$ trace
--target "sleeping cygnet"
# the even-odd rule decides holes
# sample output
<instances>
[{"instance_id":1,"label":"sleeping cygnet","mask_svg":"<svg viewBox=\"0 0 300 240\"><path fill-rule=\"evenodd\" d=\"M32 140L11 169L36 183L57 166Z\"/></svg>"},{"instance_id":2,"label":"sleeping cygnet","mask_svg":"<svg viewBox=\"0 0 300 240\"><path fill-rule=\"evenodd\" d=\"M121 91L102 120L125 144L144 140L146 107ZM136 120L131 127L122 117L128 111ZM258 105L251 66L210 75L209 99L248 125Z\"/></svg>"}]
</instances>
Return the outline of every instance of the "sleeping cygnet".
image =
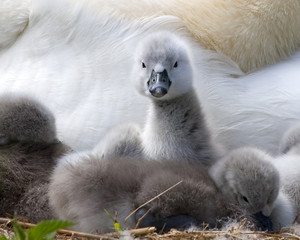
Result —
<instances>
[{"instance_id":1,"label":"sleeping cygnet","mask_svg":"<svg viewBox=\"0 0 300 240\"><path fill-rule=\"evenodd\" d=\"M234 196L237 202L250 214L254 214L262 211L263 215L270 216L274 230L278 230L282 227L291 225L295 217L295 210L292 202L287 195L280 191L280 176L275 166L272 164L273 158L263 151L255 148L246 147L234 150L214 165L209 171L211 176L220 190L226 195Z\"/></svg>"},{"instance_id":2,"label":"sleeping cygnet","mask_svg":"<svg viewBox=\"0 0 300 240\"><path fill-rule=\"evenodd\" d=\"M133 228L141 216L149 209L152 209L145 219L141 221L140 227L154 225L160 230L166 231L171 228L177 228L184 229L192 224L201 227L203 223L213 227L218 227L217 221L223 218L241 216L243 213L240 207L231 201L217 189L207 172L207 168L200 164L192 164L185 162L155 161L149 161L141 159L129 159L123 158L110 159L100 158L90 152L70 153L60 159L52 175L49 190L49 200L51 206L58 218L78 223L72 229L87 232L108 232L113 231L113 223L107 215L104 209L113 214L117 211L118 221L123 227ZM182 183L138 211L125 222L125 218L138 207L181 180Z\"/></svg>"},{"instance_id":3,"label":"sleeping cygnet","mask_svg":"<svg viewBox=\"0 0 300 240\"><path fill-rule=\"evenodd\" d=\"M241 208L231 200L231 198L222 194L216 187L209 175L206 167L200 164L193 164L182 162L163 162L161 168L157 170L145 178L137 197L137 203L140 205L153 198L175 184L183 180L180 184L151 202L137 212L136 216L136 220L142 217L149 209L150 212L141 220L140 227L155 226L156 228L166 232L173 228L183 230L190 227L205 228L221 228L228 218L240 220L245 217L254 222L257 223L251 215L245 215Z\"/></svg>"}]
</instances>

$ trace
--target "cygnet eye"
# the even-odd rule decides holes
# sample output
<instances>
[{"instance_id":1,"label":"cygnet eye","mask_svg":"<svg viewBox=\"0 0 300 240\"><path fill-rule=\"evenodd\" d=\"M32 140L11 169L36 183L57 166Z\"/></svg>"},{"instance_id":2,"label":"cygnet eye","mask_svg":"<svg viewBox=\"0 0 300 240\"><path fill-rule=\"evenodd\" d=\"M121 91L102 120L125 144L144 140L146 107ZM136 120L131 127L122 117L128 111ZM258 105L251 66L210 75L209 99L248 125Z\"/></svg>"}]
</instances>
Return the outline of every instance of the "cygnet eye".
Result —
<instances>
[{"instance_id":1,"label":"cygnet eye","mask_svg":"<svg viewBox=\"0 0 300 240\"><path fill-rule=\"evenodd\" d=\"M142 68L146 68L146 66L144 62L142 62Z\"/></svg>"},{"instance_id":2,"label":"cygnet eye","mask_svg":"<svg viewBox=\"0 0 300 240\"><path fill-rule=\"evenodd\" d=\"M244 196L242 196L242 198L245 202L249 203L248 199Z\"/></svg>"},{"instance_id":3,"label":"cygnet eye","mask_svg":"<svg viewBox=\"0 0 300 240\"><path fill-rule=\"evenodd\" d=\"M178 67L178 65L177 61L176 61L173 67L176 68Z\"/></svg>"}]
</instances>

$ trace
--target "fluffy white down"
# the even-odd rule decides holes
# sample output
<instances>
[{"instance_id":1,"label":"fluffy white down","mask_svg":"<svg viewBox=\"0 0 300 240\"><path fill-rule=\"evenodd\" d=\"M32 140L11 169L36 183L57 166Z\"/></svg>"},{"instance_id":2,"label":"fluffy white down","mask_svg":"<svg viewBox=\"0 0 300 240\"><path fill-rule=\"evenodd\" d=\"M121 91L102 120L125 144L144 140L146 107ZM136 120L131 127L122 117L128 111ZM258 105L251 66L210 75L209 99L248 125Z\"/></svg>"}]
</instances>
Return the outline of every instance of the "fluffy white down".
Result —
<instances>
[{"instance_id":1,"label":"fluffy white down","mask_svg":"<svg viewBox=\"0 0 300 240\"><path fill-rule=\"evenodd\" d=\"M5 25L13 33L18 28L18 38L14 34L0 46L0 76L1 92L9 90L27 92L36 96L53 111L56 117L59 136L65 143L78 150L93 148L108 129L116 124L133 121L140 123L144 122L147 100L136 93L129 79L133 59L132 58L134 48L141 39L149 33L159 30L169 30L185 37L192 46L196 66L195 85L211 128L228 150L245 145L256 145L276 153L279 140L283 132L300 118L300 108L296 108L300 100L299 75L300 77L300 51L288 60L255 73L245 76L234 64L224 57L205 51L187 34L182 22L175 17L167 16L141 21L128 21L104 9L95 11L86 0L77 1L43 0L32 0L32 3L20 10L26 16L19 24L19 19L11 18L11 25L7 25L7 19L0 18L0 26ZM4 6L11 10L10 3ZM7 47L9 40L12 47ZM22 30L28 20L28 25ZM0 33L1 41L4 35Z\"/></svg>"},{"instance_id":2,"label":"fluffy white down","mask_svg":"<svg viewBox=\"0 0 300 240\"><path fill-rule=\"evenodd\" d=\"M289 153L284 154L275 158L274 163L278 170L279 170L281 179L281 186L282 190L286 193L293 202L296 208L296 212L299 213L300 211L300 161L300 157L298 153L289 152ZM299 219L297 221L299 224Z\"/></svg>"},{"instance_id":3,"label":"fluffy white down","mask_svg":"<svg viewBox=\"0 0 300 240\"><path fill-rule=\"evenodd\" d=\"M270 217L272 220L272 222L274 230L279 230L283 227L288 227L292 225L298 213L297 213L294 205L292 201L289 197L289 196L284 193L280 191L278 196L273 205L273 207L272 212Z\"/></svg>"}]
</instances>

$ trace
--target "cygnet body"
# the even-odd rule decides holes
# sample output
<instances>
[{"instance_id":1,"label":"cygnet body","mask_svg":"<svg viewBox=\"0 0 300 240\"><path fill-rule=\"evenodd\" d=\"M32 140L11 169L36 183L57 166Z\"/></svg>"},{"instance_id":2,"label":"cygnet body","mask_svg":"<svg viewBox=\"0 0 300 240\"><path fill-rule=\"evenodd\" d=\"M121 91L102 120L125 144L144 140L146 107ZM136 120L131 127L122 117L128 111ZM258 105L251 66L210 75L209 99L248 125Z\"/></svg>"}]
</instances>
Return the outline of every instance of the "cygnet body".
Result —
<instances>
[{"instance_id":1,"label":"cygnet body","mask_svg":"<svg viewBox=\"0 0 300 240\"><path fill-rule=\"evenodd\" d=\"M71 221L77 223L79 223L72 228L76 230L88 232L108 232L113 231L113 223L103 209L105 209L113 215L116 211L118 215L118 222L123 226L134 227L133 217L125 224L124 219L135 208L134 203L135 195L138 190L142 176L145 172L141 170L139 166L134 164L134 160L132 158L128 167L125 161L104 161L104 159L100 159L88 152L81 152L79 153L72 153L63 157L59 162L52 175L49 190L49 203L59 219Z\"/></svg>"}]
</instances>

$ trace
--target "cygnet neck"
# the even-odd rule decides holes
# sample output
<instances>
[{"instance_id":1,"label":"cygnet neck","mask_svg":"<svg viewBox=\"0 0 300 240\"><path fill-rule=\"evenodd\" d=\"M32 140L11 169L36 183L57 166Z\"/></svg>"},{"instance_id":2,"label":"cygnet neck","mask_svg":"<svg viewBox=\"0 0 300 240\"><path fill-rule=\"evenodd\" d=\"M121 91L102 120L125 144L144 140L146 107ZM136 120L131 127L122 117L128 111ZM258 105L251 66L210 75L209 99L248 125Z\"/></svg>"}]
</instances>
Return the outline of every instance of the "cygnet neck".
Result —
<instances>
[{"instance_id":1,"label":"cygnet neck","mask_svg":"<svg viewBox=\"0 0 300 240\"><path fill-rule=\"evenodd\" d=\"M143 134L143 145L145 153L150 159L162 159L174 161L178 161L201 162L206 165L211 165L213 162L213 151L211 145L210 135L207 129L205 121L198 99L194 90L172 99L162 100L152 100Z\"/></svg>"}]
</instances>

